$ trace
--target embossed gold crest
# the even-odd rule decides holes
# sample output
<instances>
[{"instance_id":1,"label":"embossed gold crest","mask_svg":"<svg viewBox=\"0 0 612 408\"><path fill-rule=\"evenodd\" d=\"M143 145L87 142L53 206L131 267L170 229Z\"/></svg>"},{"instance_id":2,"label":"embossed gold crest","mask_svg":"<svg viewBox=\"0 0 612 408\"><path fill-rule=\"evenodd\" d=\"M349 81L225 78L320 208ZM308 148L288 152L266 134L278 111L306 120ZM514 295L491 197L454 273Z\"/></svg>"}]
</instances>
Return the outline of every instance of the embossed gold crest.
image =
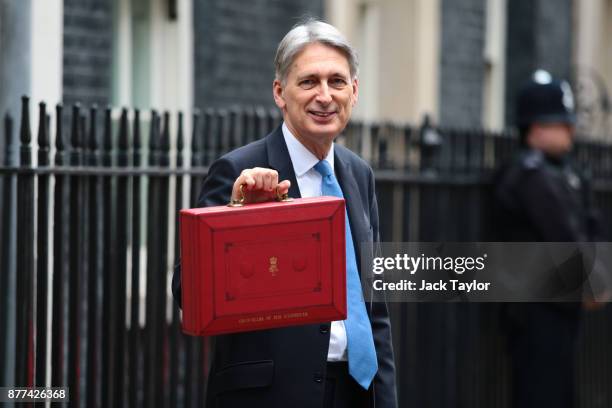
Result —
<instances>
[{"instance_id":1,"label":"embossed gold crest","mask_svg":"<svg viewBox=\"0 0 612 408\"><path fill-rule=\"evenodd\" d=\"M277 263L278 261L277 257L273 257L275 256L269 258L269 272L273 275L271 276L276 276L276 275L278 271L278 267Z\"/></svg>"}]
</instances>

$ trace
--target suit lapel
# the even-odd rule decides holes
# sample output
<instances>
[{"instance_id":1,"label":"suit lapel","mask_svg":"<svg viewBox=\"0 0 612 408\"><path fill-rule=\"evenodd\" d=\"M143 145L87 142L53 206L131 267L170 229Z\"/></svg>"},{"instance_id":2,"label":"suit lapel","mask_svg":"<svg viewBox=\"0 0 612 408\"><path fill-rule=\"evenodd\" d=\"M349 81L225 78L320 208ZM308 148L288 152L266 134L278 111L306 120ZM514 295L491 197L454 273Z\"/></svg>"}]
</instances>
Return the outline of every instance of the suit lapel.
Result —
<instances>
[{"instance_id":1,"label":"suit lapel","mask_svg":"<svg viewBox=\"0 0 612 408\"><path fill-rule=\"evenodd\" d=\"M337 178L343 192L345 198L354 246L357 255L360 255L360 243L368 241L368 227L366 224L364 215L365 213L360 197L359 190L356 180L351 171L347 160L343 158L339 149L335 149L334 159ZM360 256L357 256L357 262L360 266Z\"/></svg>"},{"instance_id":2,"label":"suit lapel","mask_svg":"<svg viewBox=\"0 0 612 408\"><path fill-rule=\"evenodd\" d=\"M299 188L296 177L287 147L284 138L280 125L267 139L266 143L269 166L277 171L279 175L279 181L288 180L292 183L289 190L289 196L293 198L300 198L301 194Z\"/></svg>"}]
</instances>

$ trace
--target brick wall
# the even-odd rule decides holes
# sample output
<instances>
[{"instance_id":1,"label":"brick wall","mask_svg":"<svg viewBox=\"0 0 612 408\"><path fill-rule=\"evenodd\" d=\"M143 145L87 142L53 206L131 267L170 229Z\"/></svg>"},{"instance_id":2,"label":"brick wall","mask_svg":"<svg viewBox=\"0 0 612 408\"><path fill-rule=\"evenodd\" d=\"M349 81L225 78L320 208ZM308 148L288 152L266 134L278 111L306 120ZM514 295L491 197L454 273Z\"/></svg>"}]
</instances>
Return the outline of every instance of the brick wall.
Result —
<instances>
[{"instance_id":1,"label":"brick wall","mask_svg":"<svg viewBox=\"0 0 612 408\"><path fill-rule=\"evenodd\" d=\"M63 98L65 106L77 101L87 105L96 103L102 106L110 103L111 93L112 49L112 0L64 0L63 71Z\"/></svg>"},{"instance_id":2,"label":"brick wall","mask_svg":"<svg viewBox=\"0 0 612 408\"><path fill-rule=\"evenodd\" d=\"M261 105L272 106L273 60L277 44L288 30L302 17L306 15L317 17L322 15L322 0L259 0L242 2L222 0L199 0L194 2L194 46L195 104L200 107L219 106L228 106L234 104Z\"/></svg>"},{"instance_id":3,"label":"brick wall","mask_svg":"<svg viewBox=\"0 0 612 408\"><path fill-rule=\"evenodd\" d=\"M484 46L485 26L485 0L443 0L441 4L441 30L440 91L440 124L447 126L467 127L481 126L483 96L484 66L483 50Z\"/></svg>"}]
</instances>

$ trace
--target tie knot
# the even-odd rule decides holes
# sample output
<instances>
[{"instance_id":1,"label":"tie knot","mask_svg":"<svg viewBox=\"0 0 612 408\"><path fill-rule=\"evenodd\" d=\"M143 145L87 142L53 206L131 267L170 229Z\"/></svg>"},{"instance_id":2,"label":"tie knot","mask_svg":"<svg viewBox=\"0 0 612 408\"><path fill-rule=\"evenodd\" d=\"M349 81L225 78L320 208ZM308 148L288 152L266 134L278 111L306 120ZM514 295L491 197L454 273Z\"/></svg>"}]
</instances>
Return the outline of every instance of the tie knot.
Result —
<instances>
[{"instance_id":1,"label":"tie knot","mask_svg":"<svg viewBox=\"0 0 612 408\"><path fill-rule=\"evenodd\" d=\"M332 170L331 166L327 160L322 160L315 164L314 168L317 172L321 174L322 178L333 174L333 170Z\"/></svg>"}]
</instances>

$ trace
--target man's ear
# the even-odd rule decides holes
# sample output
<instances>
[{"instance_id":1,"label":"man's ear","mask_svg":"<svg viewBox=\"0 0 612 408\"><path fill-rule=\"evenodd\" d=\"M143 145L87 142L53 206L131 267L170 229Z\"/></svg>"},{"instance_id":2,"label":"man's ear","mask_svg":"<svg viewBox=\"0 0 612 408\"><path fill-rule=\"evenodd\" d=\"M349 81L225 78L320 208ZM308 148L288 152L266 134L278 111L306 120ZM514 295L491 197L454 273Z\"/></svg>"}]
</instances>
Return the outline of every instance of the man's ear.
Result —
<instances>
[{"instance_id":1,"label":"man's ear","mask_svg":"<svg viewBox=\"0 0 612 408\"><path fill-rule=\"evenodd\" d=\"M357 103L359 91L359 86L358 79L356 78L354 78L352 82L353 94L352 106L353 106Z\"/></svg>"},{"instance_id":2,"label":"man's ear","mask_svg":"<svg viewBox=\"0 0 612 408\"><path fill-rule=\"evenodd\" d=\"M282 110L285 108L286 104L283 95L283 88L281 82L277 79L275 79L273 83L273 95L276 105Z\"/></svg>"}]
</instances>

